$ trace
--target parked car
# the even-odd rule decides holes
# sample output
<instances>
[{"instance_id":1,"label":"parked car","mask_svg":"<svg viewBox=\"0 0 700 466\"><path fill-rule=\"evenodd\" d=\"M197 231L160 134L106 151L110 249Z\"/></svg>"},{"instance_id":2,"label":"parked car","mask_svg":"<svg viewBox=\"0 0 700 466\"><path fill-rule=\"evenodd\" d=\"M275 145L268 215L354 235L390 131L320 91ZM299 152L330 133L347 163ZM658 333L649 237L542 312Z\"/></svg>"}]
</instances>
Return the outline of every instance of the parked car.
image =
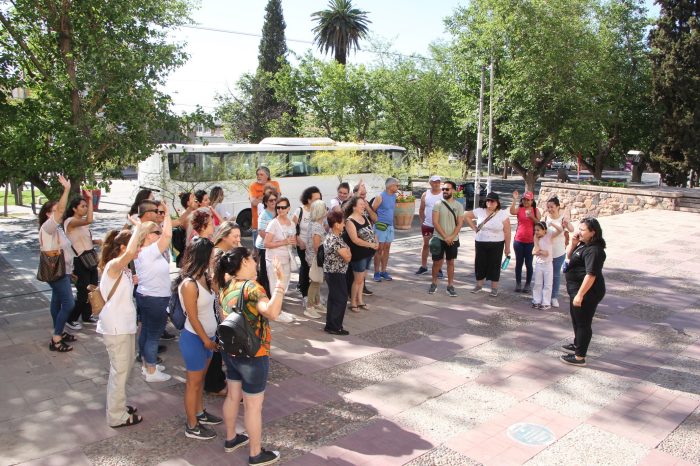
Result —
<instances>
[{"instance_id":1,"label":"parked car","mask_svg":"<svg viewBox=\"0 0 700 466\"><path fill-rule=\"evenodd\" d=\"M555 160L551 162L551 168L556 170L562 167L569 171L575 169L576 167L576 163L571 161L561 161Z\"/></svg>"},{"instance_id":2,"label":"parked car","mask_svg":"<svg viewBox=\"0 0 700 466\"><path fill-rule=\"evenodd\" d=\"M473 181L469 182L465 182L458 185L458 190L464 192L465 201L466 209L471 211L474 201L474 182ZM480 203L480 207L483 207L485 204L485 196L487 195L486 186L485 184L480 184L480 191L479 195Z\"/></svg>"}]
</instances>

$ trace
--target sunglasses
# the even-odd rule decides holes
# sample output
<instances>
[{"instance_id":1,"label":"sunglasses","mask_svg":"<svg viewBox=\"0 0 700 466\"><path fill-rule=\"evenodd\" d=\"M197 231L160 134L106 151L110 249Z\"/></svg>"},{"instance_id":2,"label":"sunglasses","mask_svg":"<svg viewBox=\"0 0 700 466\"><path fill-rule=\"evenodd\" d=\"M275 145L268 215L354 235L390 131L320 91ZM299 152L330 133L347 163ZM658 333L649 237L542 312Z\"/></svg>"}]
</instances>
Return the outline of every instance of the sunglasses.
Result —
<instances>
[{"instance_id":1,"label":"sunglasses","mask_svg":"<svg viewBox=\"0 0 700 466\"><path fill-rule=\"evenodd\" d=\"M160 210L156 211L158 215L165 215L166 212L163 210Z\"/></svg>"},{"instance_id":2,"label":"sunglasses","mask_svg":"<svg viewBox=\"0 0 700 466\"><path fill-rule=\"evenodd\" d=\"M271 202L275 202L278 200L275 198L270 198L269 200L268 198L268 203Z\"/></svg>"},{"instance_id":3,"label":"sunglasses","mask_svg":"<svg viewBox=\"0 0 700 466\"><path fill-rule=\"evenodd\" d=\"M287 205L281 206L280 205L276 206L276 208L277 210L281 210L289 208L289 205Z\"/></svg>"},{"instance_id":4,"label":"sunglasses","mask_svg":"<svg viewBox=\"0 0 700 466\"><path fill-rule=\"evenodd\" d=\"M444 192L446 191L450 191L453 189L451 188L442 188L443 193Z\"/></svg>"}]
</instances>

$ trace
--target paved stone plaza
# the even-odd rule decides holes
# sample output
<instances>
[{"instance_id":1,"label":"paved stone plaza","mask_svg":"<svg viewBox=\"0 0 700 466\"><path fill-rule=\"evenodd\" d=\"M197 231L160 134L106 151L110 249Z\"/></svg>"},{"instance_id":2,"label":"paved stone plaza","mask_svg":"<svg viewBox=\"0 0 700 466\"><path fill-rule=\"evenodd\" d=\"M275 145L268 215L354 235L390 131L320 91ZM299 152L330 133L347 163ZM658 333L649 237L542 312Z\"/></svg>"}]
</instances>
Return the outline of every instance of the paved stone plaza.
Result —
<instances>
[{"instance_id":1,"label":"paved stone plaza","mask_svg":"<svg viewBox=\"0 0 700 466\"><path fill-rule=\"evenodd\" d=\"M428 295L429 276L416 276L420 238L403 239L394 244L390 267L394 282L367 283L376 295L367 299L369 311L345 314L350 337L332 337L322 332L323 323L300 317L294 324L273 323L273 347L270 379L264 407L264 446L280 450L284 465L463 465L558 464L667 465L700 464L700 271L700 215L660 210L600 218L608 245L605 272L608 292L594 320L594 337L584 369L559 363L560 346L573 339L566 296L560 309L536 312L524 296L513 293L513 266L503 275L503 292L496 298L467 292L473 283L473 233L463 231L457 277L458 298L448 298L443 280L436 295ZM77 333L79 340L70 354L49 353L50 319L45 285L30 279L37 262L35 223L28 219L0 220L0 464L73 465L246 465L248 451L223 452L223 426L215 427L220 437L209 442L184 438L183 388L184 370L176 341L168 342L163 358L172 381L148 385L136 370L129 385L130 401L146 419L137 427L114 430L106 427L104 411L108 356L92 325ZM97 232L122 223L124 207L108 203L98 215ZM289 292L285 309L301 317L298 294ZM206 403L210 412L221 415L221 398L210 397Z\"/></svg>"}]
</instances>

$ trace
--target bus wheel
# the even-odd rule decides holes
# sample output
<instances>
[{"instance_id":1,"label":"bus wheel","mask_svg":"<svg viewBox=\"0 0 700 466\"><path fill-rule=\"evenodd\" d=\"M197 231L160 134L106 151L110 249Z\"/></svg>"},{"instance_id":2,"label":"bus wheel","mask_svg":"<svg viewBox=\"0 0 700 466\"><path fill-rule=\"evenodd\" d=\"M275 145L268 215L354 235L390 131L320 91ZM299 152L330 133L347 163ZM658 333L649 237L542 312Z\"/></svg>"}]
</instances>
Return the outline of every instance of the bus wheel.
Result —
<instances>
[{"instance_id":1,"label":"bus wheel","mask_svg":"<svg viewBox=\"0 0 700 466\"><path fill-rule=\"evenodd\" d=\"M236 223L240 226L242 236L249 237L247 236L252 236L251 225L252 227L252 214L251 209L243 209L238 215L236 219Z\"/></svg>"}]
</instances>

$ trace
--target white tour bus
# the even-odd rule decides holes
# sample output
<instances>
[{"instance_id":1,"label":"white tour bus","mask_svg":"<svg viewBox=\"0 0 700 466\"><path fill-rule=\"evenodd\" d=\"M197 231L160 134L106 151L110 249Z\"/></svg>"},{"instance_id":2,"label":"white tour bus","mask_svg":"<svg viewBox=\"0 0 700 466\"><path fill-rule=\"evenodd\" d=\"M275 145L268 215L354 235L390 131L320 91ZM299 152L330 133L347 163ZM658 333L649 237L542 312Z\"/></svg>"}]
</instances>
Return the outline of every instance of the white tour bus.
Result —
<instances>
[{"instance_id":1,"label":"white tour bus","mask_svg":"<svg viewBox=\"0 0 700 466\"><path fill-rule=\"evenodd\" d=\"M182 211L177 193L205 189L208 193L213 186L221 186L225 193L222 210L245 231L251 226L251 214L248 187L255 178L255 169L261 165L271 168L274 180L279 182L282 195L290 199L293 208L299 207L301 192L309 186L318 186L327 204L336 194L336 188L340 181L338 176L318 174L319 170L311 162L311 157L318 152L355 151L368 154L373 157L387 157L394 163L402 163L406 150L398 145L341 143L328 138L265 138L258 144L234 144L222 143L200 144L177 144L161 145L155 153L139 164L138 179L140 186L159 190L162 198L169 199L174 207ZM355 173L346 175L343 180L353 185L361 179L366 185L369 199L384 189L385 175L372 173Z\"/></svg>"}]
</instances>

